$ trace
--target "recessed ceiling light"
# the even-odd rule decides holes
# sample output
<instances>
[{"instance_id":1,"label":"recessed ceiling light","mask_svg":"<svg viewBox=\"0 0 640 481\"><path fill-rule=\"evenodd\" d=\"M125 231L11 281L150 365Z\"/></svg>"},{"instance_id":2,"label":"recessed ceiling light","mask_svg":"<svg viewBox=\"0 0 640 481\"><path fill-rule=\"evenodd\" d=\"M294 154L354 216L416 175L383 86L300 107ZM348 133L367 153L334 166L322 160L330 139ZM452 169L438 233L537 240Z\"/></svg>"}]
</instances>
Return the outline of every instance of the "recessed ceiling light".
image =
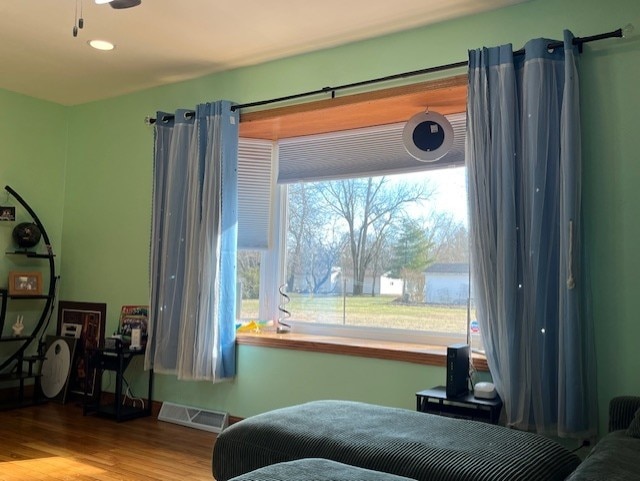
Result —
<instances>
[{"instance_id":1,"label":"recessed ceiling light","mask_svg":"<svg viewBox=\"0 0 640 481\"><path fill-rule=\"evenodd\" d=\"M106 51L113 50L116 46L110 42L103 40L90 40L88 43L90 46L96 49Z\"/></svg>"},{"instance_id":2,"label":"recessed ceiling light","mask_svg":"<svg viewBox=\"0 0 640 481\"><path fill-rule=\"evenodd\" d=\"M95 0L95 3L98 4L104 4L112 2L114 0Z\"/></svg>"}]
</instances>

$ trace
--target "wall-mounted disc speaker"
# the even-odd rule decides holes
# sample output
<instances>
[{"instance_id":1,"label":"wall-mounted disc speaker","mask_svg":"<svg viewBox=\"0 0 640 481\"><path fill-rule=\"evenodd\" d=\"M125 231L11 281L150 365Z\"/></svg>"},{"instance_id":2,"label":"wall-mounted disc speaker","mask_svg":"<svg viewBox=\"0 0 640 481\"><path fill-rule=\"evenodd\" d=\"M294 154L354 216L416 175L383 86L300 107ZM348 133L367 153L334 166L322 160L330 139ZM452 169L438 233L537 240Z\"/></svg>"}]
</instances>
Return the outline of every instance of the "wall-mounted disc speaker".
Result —
<instances>
[{"instance_id":1,"label":"wall-mounted disc speaker","mask_svg":"<svg viewBox=\"0 0 640 481\"><path fill-rule=\"evenodd\" d=\"M433 162L443 157L451 148L453 144L454 136L453 128L448 120L442 115L436 112L423 112L415 115L408 120L403 131L403 140L404 146L408 153L419 161L428 162Z\"/></svg>"}]
</instances>

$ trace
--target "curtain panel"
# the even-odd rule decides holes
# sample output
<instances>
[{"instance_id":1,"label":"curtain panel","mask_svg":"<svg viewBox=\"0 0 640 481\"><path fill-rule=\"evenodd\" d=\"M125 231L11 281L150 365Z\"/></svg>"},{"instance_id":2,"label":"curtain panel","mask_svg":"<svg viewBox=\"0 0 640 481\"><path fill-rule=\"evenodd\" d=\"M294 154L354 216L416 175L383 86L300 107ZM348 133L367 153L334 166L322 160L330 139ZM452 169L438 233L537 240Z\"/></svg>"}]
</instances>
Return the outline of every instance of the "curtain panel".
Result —
<instances>
[{"instance_id":1,"label":"curtain panel","mask_svg":"<svg viewBox=\"0 0 640 481\"><path fill-rule=\"evenodd\" d=\"M157 113L154 165L154 187L152 208L150 330L145 365L157 372L177 375L178 379L217 381L235 376L236 263L237 237L237 183L238 113L231 111L231 103L226 101L197 105L196 111L178 110L172 116L162 112Z\"/></svg>"},{"instance_id":2,"label":"curtain panel","mask_svg":"<svg viewBox=\"0 0 640 481\"><path fill-rule=\"evenodd\" d=\"M466 154L468 170L472 265L477 314L494 383L504 402L507 424L513 427L566 437L594 438L597 428L597 416L593 330L589 305L589 283L582 230L580 125L578 73L572 33L564 32L564 47L549 51L549 40L537 39L526 43L524 55L514 55L511 45L469 51L469 71Z\"/></svg>"}]
</instances>

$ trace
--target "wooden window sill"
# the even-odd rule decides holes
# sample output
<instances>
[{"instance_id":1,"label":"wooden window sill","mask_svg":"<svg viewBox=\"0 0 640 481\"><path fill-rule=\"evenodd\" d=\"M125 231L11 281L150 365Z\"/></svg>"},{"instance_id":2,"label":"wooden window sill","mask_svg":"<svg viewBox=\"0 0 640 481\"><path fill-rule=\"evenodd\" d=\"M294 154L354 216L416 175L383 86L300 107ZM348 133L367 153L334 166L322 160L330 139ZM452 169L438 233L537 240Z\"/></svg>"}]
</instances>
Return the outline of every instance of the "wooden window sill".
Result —
<instances>
[{"instance_id":1,"label":"wooden window sill","mask_svg":"<svg viewBox=\"0 0 640 481\"><path fill-rule=\"evenodd\" d=\"M238 333L236 339L237 345L244 345L286 349L344 355L408 362L412 363L446 367L446 347L440 346L361 339L293 333L280 334L269 331L263 331L259 333ZM486 357L474 353L473 358L473 364L478 371L488 371Z\"/></svg>"}]
</instances>

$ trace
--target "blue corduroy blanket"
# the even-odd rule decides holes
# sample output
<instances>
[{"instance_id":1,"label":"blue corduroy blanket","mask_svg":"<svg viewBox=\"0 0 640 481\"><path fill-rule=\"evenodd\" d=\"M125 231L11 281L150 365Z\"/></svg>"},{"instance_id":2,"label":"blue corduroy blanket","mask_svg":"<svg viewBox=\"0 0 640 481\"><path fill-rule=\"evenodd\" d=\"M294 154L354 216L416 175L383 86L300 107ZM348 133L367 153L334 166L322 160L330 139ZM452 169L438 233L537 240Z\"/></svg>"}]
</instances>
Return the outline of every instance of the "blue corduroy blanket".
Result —
<instances>
[{"instance_id":1,"label":"blue corduroy blanket","mask_svg":"<svg viewBox=\"0 0 640 481\"><path fill-rule=\"evenodd\" d=\"M445 481L562 481L579 465L580 458L555 442L543 436L479 422L450 418L400 409L347 401L315 401L296 406L275 410L243 420L231 426L218 435L213 452L213 475L217 481L226 481L265 466L306 458L323 458L362 468L424 481L430 480Z\"/></svg>"}]
</instances>

